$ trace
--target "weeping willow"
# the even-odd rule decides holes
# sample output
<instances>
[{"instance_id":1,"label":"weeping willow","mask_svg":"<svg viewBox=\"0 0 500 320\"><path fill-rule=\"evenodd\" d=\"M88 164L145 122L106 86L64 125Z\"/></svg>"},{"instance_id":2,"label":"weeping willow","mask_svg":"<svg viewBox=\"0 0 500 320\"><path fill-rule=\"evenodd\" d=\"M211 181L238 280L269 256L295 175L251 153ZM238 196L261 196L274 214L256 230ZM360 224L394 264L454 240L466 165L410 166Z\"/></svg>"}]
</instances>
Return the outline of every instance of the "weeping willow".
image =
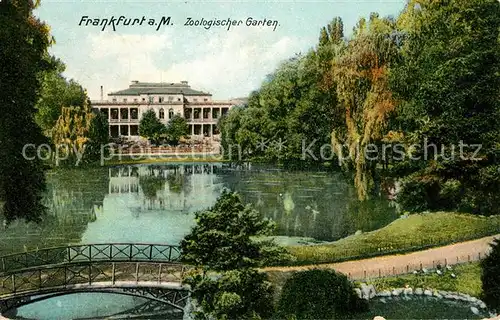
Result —
<instances>
[{"instance_id":1,"label":"weeping willow","mask_svg":"<svg viewBox=\"0 0 500 320\"><path fill-rule=\"evenodd\" d=\"M391 61L396 53L396 48L388 33L389 28L384 31L383 25L389 26L390 22L381 20L376 17L371 17L370 23L367 27L365 20L361 20L355 33L355 37L348 43L342 55L335 59L332 68L333 77L336 83L339 102L338 106L344 119L344 125L333 130L331 136L332 147L339 157L343 165L352 166L355 173L354 182L360 201L368 198L370 189L373 185L373 172L377 162L367 160L366 149L368 145L380 143L387 132L387 122L388 118L395 108L395 103L388 85L388 74Z\"/></svg>"},{"instance_id":2,"label":"weeping willow","mask_svg":"<svg viewBox=\"0 0 500 320\"><path fill-rule=\"evenodd\" d=\"M94 115L89 106L86 104L82 107L63 107L54 127L52 130L52 140L58 151L58 158L53 159L58 165L60 159L65 159L72 160L76 159L77 154L84 154L86 145L89 141L89 133Z\"/></svg>"}]
</instances>

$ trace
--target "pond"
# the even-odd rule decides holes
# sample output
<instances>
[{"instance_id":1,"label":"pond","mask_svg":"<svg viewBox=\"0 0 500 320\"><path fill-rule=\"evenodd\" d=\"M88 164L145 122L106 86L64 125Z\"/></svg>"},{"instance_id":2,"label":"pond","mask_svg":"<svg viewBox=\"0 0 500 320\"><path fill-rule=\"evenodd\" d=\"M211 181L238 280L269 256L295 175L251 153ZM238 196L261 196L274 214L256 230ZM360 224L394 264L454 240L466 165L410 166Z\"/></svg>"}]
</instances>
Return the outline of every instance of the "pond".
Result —
<instances>
[{"instance_id":1,"label":"pond","mask_svg":"<svg viewBox=\"0 0 500 320\"><path fill-rule=\"evenodd\" d=\"M383 197L365 202L358 202L353 185L340 173L313 171L288 171L266 166L247 165L238 167L223 163L198 163L194 164L172 164L126 165L109 167L58 169L47 173L48 188L44 199L49 213L43 224L38 225L15 222L5 230L0 231L0 253L4 254L38 248L80 243L130 242L178 244L194 224L194 212L208 208L213 205L224 188L238 191L246 203L250 203L265 217L277 222L276 236L283 242L297 243L297 239L309 238L318 241L333 241L353 234L358 230L365 232L383 227L398 217L394 206Z\"/></svg>"}]
</instances>

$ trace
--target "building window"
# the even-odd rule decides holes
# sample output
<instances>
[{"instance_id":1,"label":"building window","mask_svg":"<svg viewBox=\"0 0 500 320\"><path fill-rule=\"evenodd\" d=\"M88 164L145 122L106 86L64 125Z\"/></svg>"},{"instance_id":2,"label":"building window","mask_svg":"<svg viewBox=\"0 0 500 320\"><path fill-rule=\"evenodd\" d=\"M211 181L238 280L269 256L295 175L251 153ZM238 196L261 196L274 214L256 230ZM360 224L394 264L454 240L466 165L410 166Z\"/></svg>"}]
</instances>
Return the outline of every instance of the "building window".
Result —
<instances>
[{"instance_id":1,"label":"building window","mask_svg":"<svg viewBox=\"0 0 500 320\"><path fill-rule=\"evenodd\" d=\"M136 136L140 135L138 133L138 126L136 125L131 125L130 128L130 135L132 136Z\"/></svg>"},{"instance_id":2,"label":"building window","mask_svg":"<svg viewBox=\"0 0 500 320\"><path fill-rule=\"evenodd\" d=\"M142 98L142 101L145 102L147 100L144 98Z\"/></svg>"},{"instance_id":3,"label":"building window","mask_svg":"<svg viewBox=\"0 0 500 320\"><path fill-rule=\"evenodd\" d=\"M117 102L117 100L118 99L114 98L113 97L112 102Z\"/></svg>"},{"instance_id":4,"label":"building window","mask_svg":"<svg viewBox=\"0 0 500 320\"><path fill-rule=\"evenodd\" d=\"M127 101L126 97L125 99L124 97L123 102L126 103Z\"/></svg>"},{"instance_id":5,"label":"building window","mask_svg":"<svg viewBox=\"0 0 500 320\"><path fill-rule=\"evenodd\" d=\"M138 99L136 98L134 98L134 102L138 102Z\"/></svg>"},{"instance_id":6,"label":"building window","mask_svg":"<svg viewBox=\"0 0 500 320\"><path fill-rule=\"evenodd\" d=\"M164 101L164 97L159 97L159 103L163 103Z\"/></svg>"},{"instance_id":7,"label":"building window","mask_svg":"<svg viewBox=\"0 0 500 320\"><path fill-rule=\"evenodd\" d=\"M208 102L208 98L204 98L205 103L207 100Z\"/></svg>"},{"instance_id":8,"label":"building window","mask_svg":"<svg viewBox=\"0 0 500 320\"><path fill-rule=\"evenodd\" d=\"M193 101L196 102L199 100L196 98L194 98Z\"/></svg>"},{"instance_id":9,"label":"building window","mask_svg":"<svg viewBox=\"0 0 500 320\"><path fill-rule=\"evenodd\" d=\"M128 118L128 109L124 108L122 109L120 109L120 118L124 120L127 120Z\"/></svg>"},{"instance_id":10,"label":"building window","mask_svg":"<svg viewBox=\"0 0 500 320\"><path fill-rule=\"evenodd\" d=\"M138 109L136 108L131 108L130 111L131 119L136 120L138 119Z\"/></svg>"},{"instance_id":11,"label":"building window","mask_svg":"<svg viewBox=\"0 0 500 320\"><path fill-rule=\"evenodd\" d=\"M181 97L180 99L179 97L177 101L181 101Z\"/></svg>"},{"instance_id":12,"label":"building window","mask_svg":"<svg viewBox=\"0 0 500 320\"><path fill-rule=\"evenodd\" d=\"M173 101L173 98L175 97L171 96L168 96L168 101Z\"/></svg>"},{"instance_id":13,"label":"building window","mask_svg":"<svg viewBox=\"0 0 500 320\"><path fill-rule=\"evenodd\" d=\"M159 119L164 119L165 115L164 113L164 109L163 108L159 110Z\"/></svg>"},{"instance_id":14,"label":"building window","mask_svg":"<svg viewBox=\"0 0 500 320\"><path fill-rule=\"evenodd\" d=\"M149 103L153 103L154 101L154 97L150 96L149 99Z\"/></svg>"},{"instance_id":15,"label":"building window","mask_svg":"<svg viewBox=\"0 0 500 320\"><path fill-rule=\"evenodd\" d=\"M128 126L126 125L121 125L120 128L120 136L128 136L129 134L128 130Z\"/></svg>"},{"instance_id":16,"label":"building window","mask_svg":"<svg viewBox=\"0 0 500 320\"><path fill-rule=\"evenodd\" d=\"M113 120L117 120L118 118L118 109L114 108L112 108L111 111L111 119Z\"/></svg>"},{"instance_id":17,"label":"building window","mask_svg":"<svg viewBox=\"0 0 500 320\"><path fill-rule=\"evenodd\" d=\"M174 114L174 112L172 108L170 109L169 110L169 119L172 119Z\"/></svg>"}]
</instances>

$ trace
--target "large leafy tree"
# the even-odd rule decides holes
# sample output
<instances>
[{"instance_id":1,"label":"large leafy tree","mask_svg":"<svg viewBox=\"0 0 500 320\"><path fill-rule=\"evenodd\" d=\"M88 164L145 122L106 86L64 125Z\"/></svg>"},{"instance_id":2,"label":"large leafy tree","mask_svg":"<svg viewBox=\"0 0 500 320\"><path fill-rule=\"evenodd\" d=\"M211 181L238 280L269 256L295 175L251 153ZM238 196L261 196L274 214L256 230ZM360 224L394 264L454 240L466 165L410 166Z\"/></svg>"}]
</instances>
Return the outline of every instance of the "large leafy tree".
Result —
<instances>
[{"instance_id":1,"label":"large leafy tree","mask_svg":"<svg viewBox=\"0 0 500 320\"><path fill-rule=\"evenodd\" d=\"M175 115L169 120L166 131L169 139L169 142L175 145L177 145L179 141L180 138L188 134L188 127L189 129L187 122L185 118L179 115Z\"/></svg>"},{"instance_id":2,"label":"large leafy tree","mask_svg":"<svg viewBox=\"0 0 500 320\"><path fill-rule=\"evenodd\" d=\"M486 213L499 213L500 196L495 191L500 185L500 178L498 160L498 148L500 141L500 133L497 119L500 114L500 50L499 41L500 19L500 5L497 0L451 0L443 1L411 0L397 22L405 37L401 61L392 72L391 87L399 103L397 110L399 120L397 126L405 132L404 140L409 144L429 145L414 152L421 159L401 162L396 168L396 176L405 177L400 201L410 210L435 210L444 209ZM459 147L462 145L481 145L481 150L475 154L477 147Z\"/></svg>"},{"instance_id":3,"label":"large leafy tree","mask_svg":"<svg viewBox=\"0 0 500 320\"><path fill-rule=\"evenodd\" d=\"M361 200L368 198L373 185L375 167L378 161L375 157L367 157L366 151L369 145L376 145L380 143L386 131L388 117L396 106L388 86L388 73L397 53L397 49L394 39L391 35L394 29L394 23L389 19L382 19L376 14L371 14L369 21L361 18L354 30L354 37L348 43L342 52L334 61L332 65L332 75L337 87L339 102L336 106L338 116L343 120L343 124L334 128L332 132L332 145L342 164L354 169L355 177L354 182Z\"/></svg>"},{"instance_id":4,"label":"large leafy tree","mask_svg":"<svg viewBox=\"0 0 500 320\"><path fill-rule=\"evenodd\" d=\"M139 135L146 138L153 140L157 140L161 134L166 133L166 128L164 124L160 122L155 113L152 109L145 112L142 117L139 124Z\"/></svg>"},{"instance_id":5,"label":"large leafy tree","mask_svg":"<svg viewBox=\"0 0 500 320\"><path fill-rule=\"evenodd\" d=\"M265 275L259 273L255 268L261 266L274 263L290 258L283 248L277 246L271 241L260 241L254 237L269 235L275 225L268 220L263 220L258 213L249 206L243 204L240 196L236 193L224 190L214 206L208 210L196 213L196 224L188 235L181 241L182 258L183 262L195 266L197 270L185 278L184 282L190 285L193 293L193 297L201 310L196 313L199 318L214 317L218 319L249 319L256 316L267 317L272 311L272 291Z\"/></svg>"},{"instance_id":6,"label":"large leafy tree","mask_svg":"<svg viewBox=\"0 0 500 320\"><path fill-rule=\"evenodd\" d=\"M490 308L499 311L500 309L500 241L495 239L491 246L491 250L489 254L485 259L481 261L482 273L482 277L481 275L483 294L483 299L487 304Z\"/></svg>"},{"instance_id":7,"label":"large leafy tree","mask_svg":"<svg viewBox=\"0 0 500 320\"><path fill-rule=\"evenodd\" d=\"M50 137L52 129L62 113L63 107L83 107L88 99L87 95L83 87L73 80L67 80L62 74L66 68L62 61L51 56L47 56L45 59L54 65L54 69L51 69L38 74L41 84L40 97L36 106L37 107L36 120L46 136Z\"/></svg>"},{"instance_id":8,"label":"large leafy tree","mask_svg":"<svg viewBox=\"0 0 500 320\"><path fill-rule=\"evenodd\" d=\"M44 137L34 118L36 111L35 106L38 100L40 84L37 74L50 68L50 64L43 58L47 55L47 49L51 42L48 26L35 17L32 13L36 6L32 0L10 0L0 2L0 82L2 87L0 95L0 200L4 201L3 212L8 222L19 217L29 221L38 221L42 219L44 208L41 204L41 194L45 188L44 171L43 165L32 147L27 149L27 153L23 156L23 148L29 144L39 145L45 142Z\"/></svg>"}]
</instances>

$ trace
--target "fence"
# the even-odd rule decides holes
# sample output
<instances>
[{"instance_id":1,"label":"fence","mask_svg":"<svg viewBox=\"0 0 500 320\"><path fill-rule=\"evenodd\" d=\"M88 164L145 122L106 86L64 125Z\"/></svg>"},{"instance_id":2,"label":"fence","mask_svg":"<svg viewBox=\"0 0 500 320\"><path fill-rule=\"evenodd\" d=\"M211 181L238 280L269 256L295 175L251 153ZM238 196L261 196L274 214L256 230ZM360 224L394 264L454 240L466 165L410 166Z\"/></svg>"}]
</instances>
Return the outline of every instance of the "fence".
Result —
<instances>
[{"instance_id":1,"label":"fence","mask_svg":"<svg viewBox=\"0 0 500 320\"><path fill-rule=\"evenodd\" d=\"M420 274L424 273L424 269L428 271L426 273L435 272L439 265L444 272L447 266L457 265L479 261L486 256L484 253L479 252L473 254L463 255L452 257L443 257L442 259L436 260L421 261L414 263L381 266L373 265L373 267L368 268L348 269L340 268L337 270L347 275L350 280L368 280L378 278L390 277L392 276L410 274L416 271Z\"/></svg>"},{"instance_id":2,"label":"fence","mask_svg":"<svg viewBox=\"0 0 500 320\"><path fill-rule=\"evenodd\" d=\"M142 261L180 263L180 249L178 246L154 244L115 243L113 244L97 244L75 245L64 247L49 248L4 256L0 258L0 274L10 271L39 266L78 262L76 263L88 262L107 261L114 262L129 261L140 262Z\"/></svg>"}]
</instances>

